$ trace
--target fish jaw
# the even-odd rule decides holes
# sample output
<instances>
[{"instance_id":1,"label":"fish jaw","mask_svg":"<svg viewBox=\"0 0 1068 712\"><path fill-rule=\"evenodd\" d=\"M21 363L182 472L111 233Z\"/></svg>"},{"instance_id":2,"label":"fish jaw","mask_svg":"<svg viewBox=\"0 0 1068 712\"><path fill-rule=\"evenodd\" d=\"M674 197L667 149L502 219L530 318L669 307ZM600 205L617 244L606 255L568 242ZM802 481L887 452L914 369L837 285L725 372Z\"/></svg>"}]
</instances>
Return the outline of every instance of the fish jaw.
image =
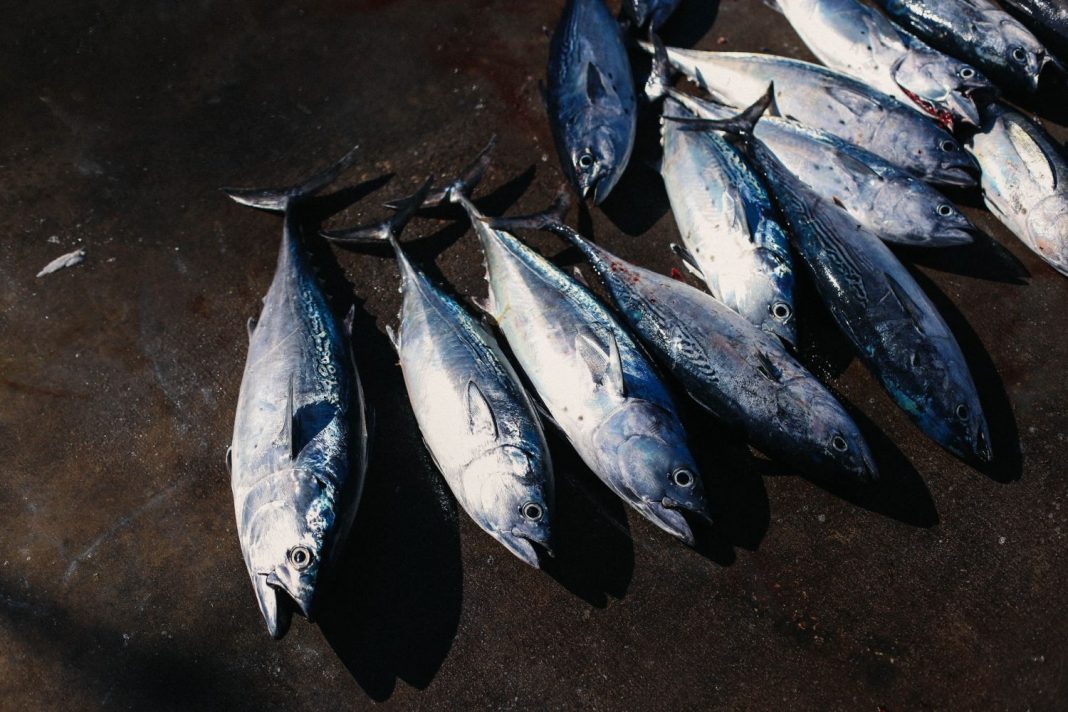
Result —
<instances>
[{"instance_id":1,"label":"fish jaw","mask_svg":"<svg viewBox=\"0 0 1068 712\"><path fill-rule=\"evenodd\" d=\"M288 596L267 583L268 575L254 574L252 579L258 603L269 634L276 640L281 639L289 629L292 618L291 600Z\"/></svg>"},{"instance_id":2,"label":"fish jaw","mask_svg":"<svg viewBox=\"0 0 1068 712\"><path fill-rule=\"evenodd\" d=\"M695 545L695 539L692 529L678 508L665 506L662 502L648 502L640 505L634 505L636 509L644 515L647 519L666 532L690 546Z\"/></svg>"},{"instance_id":3,"label":"fish jaw","mask_svg":"<svg viewBox=\"0 0 1068 712\"><path fill-rule=\"evenodd\" d=\"M494 532L493 536L507 549L523 562L537 569L541 568L541 552L552 558L554 554L549 542L551 538L547 528L543 537L537 537L529 532L514 529L510 532Z\"/></svg>"}]
</instances>

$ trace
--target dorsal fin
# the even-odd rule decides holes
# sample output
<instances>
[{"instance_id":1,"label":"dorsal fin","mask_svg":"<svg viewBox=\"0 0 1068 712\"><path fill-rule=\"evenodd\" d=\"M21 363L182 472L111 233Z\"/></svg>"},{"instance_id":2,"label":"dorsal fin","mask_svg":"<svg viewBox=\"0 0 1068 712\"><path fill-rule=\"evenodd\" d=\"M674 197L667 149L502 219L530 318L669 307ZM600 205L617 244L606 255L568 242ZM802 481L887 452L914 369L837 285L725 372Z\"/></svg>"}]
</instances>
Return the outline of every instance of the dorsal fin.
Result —
<instances>
[{"instance_id":1,"label":"dorsal fin","mask_svg":"<svg viewBox=\"0 0 1068 712\"><path fill-rule=\"evenodd\" d=\"M592 335L584 331L577 335L575 341L576 352L589 368L594 381L611 393L621 398L625 396L621 358L615 338L611 333L607 334L607 351L598 343Z\"/></svg>"},{"instance_id":2,"label":"dorsal fin","mask_svg":"<svg viewBox=\"0 0 1068 712\"><path fill-rule=\"evenodd\" d=\"M893 276L888 273L884 273L891 293L902 308L909 316L912 323L917 332L922 335L926 335L923 325L924 312L909 295L905 289Z\"/></svg>"},{"instance_id":3,"label":"dorsal fin","mask_svg":"<svg viewBox=\"0 0 1068 712\"><path fill-rule=\"evenodd\" d=\"M497 423L489 403L475 382L473 380L468 383L466 394L466 405L469 429L472 434L484 435L490 438L496 438L498 433Z\"/></svg>"},{"instance_id":4,"label":"dorsal fin","mask_svg":"<svg viewBox=\"0 0 1068 712\"><path fill-rule=\"evenodd\" d=\"M608 93L602 75L593 62L589 62L586 66L586 91L588 99L595 104L606 98Z\"/></svg>"},{"instance_id":5,"label":"dorsal fin","mask_svg":"<svg viewBox=\"0 0 1068 712\"><path fill-rule=\"evenodd\" d=\"M250 317L247 321L246 325L248 338L251 342L257 323L257 319L254 317Z\"/></svg>"},{"instance_id":6,"label":"dorsal fin","mask_svg":"<svg viewBox=\"0 0 1068 712\"><path fill-rule=\"evenodd\" d=\"M225 457L225 461L227 472L232 475L232 446L228 446L226 450Z\"/></svg>"}]
</instances>

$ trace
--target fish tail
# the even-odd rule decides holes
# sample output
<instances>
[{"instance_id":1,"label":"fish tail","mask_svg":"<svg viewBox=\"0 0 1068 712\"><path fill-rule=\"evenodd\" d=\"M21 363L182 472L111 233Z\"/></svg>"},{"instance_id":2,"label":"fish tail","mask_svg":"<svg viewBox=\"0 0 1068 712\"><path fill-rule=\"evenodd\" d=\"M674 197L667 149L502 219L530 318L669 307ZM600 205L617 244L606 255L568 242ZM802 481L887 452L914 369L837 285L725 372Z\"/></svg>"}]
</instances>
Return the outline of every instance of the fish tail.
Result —
<instances>
[{"instance_id":1,"label":"fish tail","mask_svg":"<svg viewBox=\"0 0 1068 712\"><path fill-rule=\"evenodd\" d=\"M493 135L479 154L464 168L456 179L447 185L440 189L428 194L421 207L426 208L434 208L449 204L457 201L453 199L454 193L468 197L481 180L491 162L491 156L497 144L497 136ZM388 202L384 205L390 209L399 210L401 200Z\"/></svg>"},{"instance_id":2,"label":"fish tail","mask_svg":"<svg viewBox=\"0 0 1068 712\"><path fill-rule=\"evenodd\" d=\"M424 204L429 193L434 178L428 177L421 187L414 194L391 202L394 213L387 219L376 223L337 230L320 231L321 236L333 242L342 243L362 243L389 242L395 249L399 249L396 240L407 224Z\"/></svg>"},{"instance_id":3,"label":"fish tail","mask_svg":"<svg viewBox=\"0 0 1068 712\"><path fill-rule=\"evenodd\" d=\"M522 229L528 230L555 231L565 224L565 217L570 207L571 201L570 194L567 185L562 185L552 204L546 209L540 212L524 216L506 217L491 217L483 216L480 220L492 228L509 232Z\"/></svg>"},{"instance_id":4,"label":"fish tail","mask_svg":"<svg viewBox=\"0 0 1068 712\"><path fill-rule=\"evenodd\" d=\"M649 40L653 48L652 62L649 75L644 88L644 93L647 101L653 102L663 98L670 91L671 67L665 45L656 33L650 30L649 35Z\"/></svg>"},{"instance_id":5,"label":"fish tail","mask_svg":"<svg viewBox=\"0 0 1068 712\"><path fill-rule=\"evenodd\" d=\"M355 163L359 146L354 146L349 152L328 168L312 176L301 183L281 188L253 189L221 188L223 192L237 202L248 206L271 211L284 211L290 203L314 195L333 182L346 170Z\"/></svg>"},{"instance_id":6,"label":"fish tail","mask_svg":"<svg viewBox=\"0 0 1068 712\"><path fill-rule=\"evenodd\" d=\"M734 117L726 119L710 119L666 116L665 119L680 124L682 130L696 131L715 130L722 131L730 135L747 139L752 136L755 127L760 118L772 103L774 95L774 83L770 83L764 95L753 104Z\"/></svg>"}]
</instances>

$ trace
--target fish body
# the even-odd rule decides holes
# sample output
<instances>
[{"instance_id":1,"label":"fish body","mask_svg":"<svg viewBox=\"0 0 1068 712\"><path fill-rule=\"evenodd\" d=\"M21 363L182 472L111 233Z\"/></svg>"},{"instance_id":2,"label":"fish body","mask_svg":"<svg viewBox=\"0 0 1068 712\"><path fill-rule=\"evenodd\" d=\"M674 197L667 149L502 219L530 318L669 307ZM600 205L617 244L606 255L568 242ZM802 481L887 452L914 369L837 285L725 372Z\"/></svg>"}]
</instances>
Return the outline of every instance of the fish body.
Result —
<instances>
[{"instance_id":1,"label":"fish body","mask_svg":"<svg viewBox=\"0 0 1068 712\"><path fill-rule=\"evenodd\" d=\"M754 135L771 150L783 165L825 199L839 204L862 225L886 242L912 246L944 247L970 243L975 228L950 200L923 181L872 153L828 133L779 117L763 117L754 128ZM735 110L673 90L671 95L697 116L712 119L727 119L735 114Z\"/></svg>"},{"instance_id":2,"label":"fish body","mask_svg":"<svg viewBox=\"0 0 1068 712\"><path fill-rule=\"evenodd\" d=\"M667 47L667 57L672 66L692 79L719 100L734 107L747 107L765 91L770 83L775 83L774 103L776 114L824 131L865 149L929 182L948 185L974 186L977 168L955 139L945 130L887 94L875 90L848 76L811 63L763 54L701 51Z\"/></svg>"},{"instance_id":3,"label":"fish body","mask_svg":"<svg viewBox=\"0 0 1068 712\"><path fill-rule=\"evenodd\" d=\"M303 243L292 200L284 199L285 224L276 270L258 319L250 322L248 355L239 393L232 443L228 456L238 533L244 558L269 632L278 639L286 632L294 609L312 618L318 584L323 574L337 558L358 504L365 474L368 437L361 386L351 353L351 322L342 324L335 318L318 283ZM255 198L243 199L232 193L238 201L264 208Z\"/></svg>"},{"instance_id":4,"label":"fish body","mask_svg":"<svg viewBox=\"0 0 1068 712\"><path fill-rule=\"evenodd\" d=\"M554 139L564 172L575 190L584 197L592 193L595 203L601 203L616 185L628 162L633 148L636 128L636 98L630 64L620 27L601 0L568 0L551 42L548 70L547 107Z\"/></svg>"},{"instance_id":5,"label":"fish body","mask_svg":"<svg viewBox=\"0 0 1068 712\"><path fill-rule=\"evenodd\" d=\"M865 480L877 477L874 460L856 425L827 389L787 353L778 339L755 326L711 296L680 281L630 264L592 243L560 222L548 228L576 245L600 278L620 313L647 348L697 402L726 423L742 428L750 441L762 451L811 472Z\"/></svg>"},{"instance_id":6,"label":"fish body","mask_svg":"<svg viewBox=\"0 0 1068 712\"><path fill-rule=\"evenodd\" d=\"M701 481L671 396L642 351L606 307L587 290L506 231L491 228L465 196L454 194L453 199L462 202L470 214L486 258L489 297L484 307L507 340L514 355L549 414L589 468L621 498L661 528L692 545L693 534L680 509L708 516Z\"/></svg>"},{"instance_id":7,"label":"fish body","mask_svg":"<svg viewBox=\"0 0 1068 712\"><path fill-rule=\"evenodd\" d=\"M625 14L640 28L647 27L651 30L657 30L663 25L680 4L681 0L624 0L622 7Z\"/></svg>"},{"instance_id":8,"label":"fish body","mask_svg":"<svg viewBox=\"0 0 1068 712\"><path fill-rule=\"evenodd\" d=\"M1002 4L1017 17L1051 50L1063 61L1068 57L1068 0L1005 0Z\"/></svg>"},{"instance_id":9,"label":"fish body","mask_svg":"<svg viewBox=\"0 0 1068 712\"><path fill-rule=\"evenodd\" d=\"M986 205L1020 240L1059 272L1068 276L1068 162L1046 132L1022 115L1002 105L993 104L985 109L982 126L966 149L978 160L982 170L981 186Z\"/></svg>"},{"instance_id":10,"label":"fish body","mask_svg":"<svg viewBox=\"0 0 1068 712\"><path fill-rule=\"evenodd\" d=\"M796 321L794 317L794 278L788 238L776 219L771 201L763 185L736 149L717 133L683 131L674 122L664 121L662 127L663 158L660 169L682 240L693 257L700 275L717 298L756 325L792 343L796 341ZM668 98L664 105L665 116L690 114L677 100Z\"/></svg>"},{"instance_id":11,"label":"fish body","mask_svg":"<svg viewBox=\"0 0 1068 712\"><path fill-rule=\"evenodd\" d=\"M979 116L972 94L994 95L997 90L975 68L936 50L900 29L878 11L855 0L774 0L811 51L828 67L856 78L937 120L951 129L955 120L978 126Z\"/></svg>"},{"instance_id":12,"label":"fish body","mask_svg":"<svg viewBox=\"0 0 1068 712\"><path fill-rule=\"evenodd\" d=\"M986 0L875 0L888 15L931 45L953 56L967 61L1003 87L1033 91L1037 90L1042 70L1052 59L1040 41L1015 18Z\"/></svg>"}]
</instances>

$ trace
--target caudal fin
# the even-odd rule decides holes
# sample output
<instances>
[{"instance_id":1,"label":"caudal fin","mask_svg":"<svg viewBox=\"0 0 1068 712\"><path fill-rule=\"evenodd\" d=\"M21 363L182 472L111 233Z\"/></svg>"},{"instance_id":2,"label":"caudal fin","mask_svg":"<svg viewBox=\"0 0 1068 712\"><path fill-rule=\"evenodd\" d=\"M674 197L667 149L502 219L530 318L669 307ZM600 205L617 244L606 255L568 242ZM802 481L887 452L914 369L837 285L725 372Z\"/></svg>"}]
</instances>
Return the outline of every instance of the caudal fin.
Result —
<instances>
[{"instance_id":1,"label":"caudal fin","mask_svg":"<svg viewBox=\"0 0 1068 712\"><path fill-rule=\"evenodd\" d=\"M442 188L427 195L421 208L432 208L447 205L451 202L450 195L454 192L468 196L480 182L492 160L491 156L497 144L497 136L494 135L478 155L464 168L456 179ZM388 209L398 210L403 200L388 201L385 205Z\"/></svg>"},{"instance_id":2,"label":"caudal fin","mask_svg":"<svg viewBox=\"0 0 1068 712\"><path fill-rule=\"evenodd\" d=\"M506 217L493 217L484 216L479 219L494 229L512 232L519 229L534 230L552 230L563 225L571 203L570 192L567 185L563 185L559 191L552 205L544 211L524 216Z\"/></svg>"},{"instance_id":3,"label":"caudal fin","mask_svg":"<svg viewBox=\"0 0 1068 712\"><path fill-rule=\"evenodd\" d=\"M330 167L298 184L280 188L252 189L222 188L225 193L238 203L261 209L273 211L284 211L287 205L293 201L313 195L335 181L341 174L355 163L359 146L354 146L348 153Z\"/></svg>"},{"instance_id":4,"label":"caudal fin","mask_svg":"<svg viewBox=\"0 0 1068 712\"><path fill-rule=\"evenodd\" d=\"M651 68L644 89L645 97L650 103L663 98L669 92L671 77L671 67L666 48L660 37L650 30L649 37L653 50Z\"/></svg>"},{"instance_id":5,"label":"caudal fin","mask_svg":"<svg viewBox=\"0 0 1068 712\"><path fill-rule=\"evenodd\" d=\"M429 194L433 179L429 176L424 183L414 194L398 200L393 203L395 212L386 220L373 224L337 230L322 231L320 235L331 241L341 243L360 243L390 241L398 237L410 220L424 204Z\"/></svg>"},{"instance_id":6,"label":"caudal fin","mask_svg":"<svg viewBox=\"0 0 1068 712\"><path fill-rule=\"evenodd\" d=\"M770 83L764 95L753 104L736 116L725 119L712 119L664 116L665 120L671 121L679 124L681 129L689 131L719 130L734 136L745 138L752 136L754 128L761 117L772 103L774 95L774 84Z\"/></svg>"}]
</instances>

